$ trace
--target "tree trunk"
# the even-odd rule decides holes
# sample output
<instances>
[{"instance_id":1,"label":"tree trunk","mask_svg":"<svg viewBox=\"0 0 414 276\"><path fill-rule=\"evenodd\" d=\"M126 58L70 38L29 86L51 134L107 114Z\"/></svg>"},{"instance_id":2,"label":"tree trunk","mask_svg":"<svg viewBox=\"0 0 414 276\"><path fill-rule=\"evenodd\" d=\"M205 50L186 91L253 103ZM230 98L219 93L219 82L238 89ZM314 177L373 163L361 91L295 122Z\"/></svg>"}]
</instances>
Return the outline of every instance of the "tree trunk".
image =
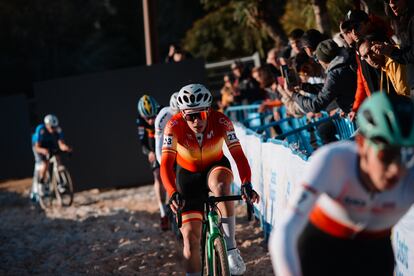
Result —
<instances>
[{"instance_id":1,"label":"tree trunk","mask_svg":"<svg viewBox=\"0 0 414 276\"><path fill-rule=\"evenodd\" d=\"M250 21L255 25L264 29L267 33L275 42L276 47L280 48L286 44L287 40L287 36L280 23L279 18L284 14L286 2L285 0L281 0L277 1L273 0L259 0L254 8L248 8L247 13Z\"/></svg>"},{"instance_id":2,"label":"tree trunk","mask_svg":"<svg viewBox=\"0 0 414 276\"><path fill-rule=\"evenodd\" d=\"M312 0L312 4L315 16L316 22L317 27L320 32L330 35L331 33L331 26L327 9L327 0Z\"/></svg>"}]
</instances>

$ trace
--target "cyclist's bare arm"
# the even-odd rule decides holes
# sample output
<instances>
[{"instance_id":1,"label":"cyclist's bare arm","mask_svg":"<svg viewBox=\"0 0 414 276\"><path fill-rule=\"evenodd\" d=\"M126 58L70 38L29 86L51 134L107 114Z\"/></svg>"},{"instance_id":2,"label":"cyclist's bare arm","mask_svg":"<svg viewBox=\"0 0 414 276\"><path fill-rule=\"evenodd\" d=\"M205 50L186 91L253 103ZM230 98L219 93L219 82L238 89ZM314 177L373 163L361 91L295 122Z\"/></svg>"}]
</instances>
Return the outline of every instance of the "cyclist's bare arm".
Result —
<instances>
[{"instance_id":1,"label":"cyclist's bare arm","mask_svg":"<svg viewBox=\"0 0 414 276\"><path fill-rule=\"evenodd\" d=\"M66 152L70 152L72 150L71 147L68 146L64 141L64 140L59 139L58 141L58 145L60 150Z\"/></svg>"}]
</instances>

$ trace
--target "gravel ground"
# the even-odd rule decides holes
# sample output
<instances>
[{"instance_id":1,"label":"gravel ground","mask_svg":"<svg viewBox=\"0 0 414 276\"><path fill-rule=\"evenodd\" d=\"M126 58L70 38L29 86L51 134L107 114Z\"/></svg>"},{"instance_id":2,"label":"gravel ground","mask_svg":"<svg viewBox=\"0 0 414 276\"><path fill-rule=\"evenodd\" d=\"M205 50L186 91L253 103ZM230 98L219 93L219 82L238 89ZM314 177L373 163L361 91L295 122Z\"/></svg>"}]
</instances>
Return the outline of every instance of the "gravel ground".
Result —
<instances>
[{"instance_id":1,"label":"gravel ground","mask_svg":"<svg viewBox=\"0 0 414 276\"><path fill-rule=\"evenodd\" d=\"M181 254L181 246L171 231L162 232L159 227L159 217L157 205L154 200L154 194L151 186L125 189L116 189L101 191L97 189L76 193L73 206L62 209L53 209L46 212L34 208L28 199L31 179L0 182L0 275L81 275L85 274L98 275L184 275ZM247 222L244 216L245 208L238 205L236 235L240 251L247 265L246 275L273 275L267 247L257 222Z\"/></svg>"}]
</instances>

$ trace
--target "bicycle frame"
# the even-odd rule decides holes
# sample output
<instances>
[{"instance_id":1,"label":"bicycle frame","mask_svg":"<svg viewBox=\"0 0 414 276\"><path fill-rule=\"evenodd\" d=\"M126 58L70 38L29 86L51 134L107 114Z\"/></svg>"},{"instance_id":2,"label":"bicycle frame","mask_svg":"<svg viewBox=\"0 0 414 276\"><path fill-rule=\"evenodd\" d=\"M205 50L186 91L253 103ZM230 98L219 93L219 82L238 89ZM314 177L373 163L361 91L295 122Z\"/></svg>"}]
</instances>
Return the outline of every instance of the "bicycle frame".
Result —
<instances>
[{"instance_id":1,"label":"bicycle frame","mask_svg":"<svg viewBox=\"0 0 414 276\"><path fill-rule=\"evenodd\" d=\"M202 236L204 240L207 239L203 244L203 249L205 249L205 242L207 242L207 251L208 267L208 271L213 271L213 264L214 244L214 240L217 238L223 239L223 236L220 229L219 222L219 216L216 210L214 209L210 209L207 216L207 220L203 224L203 229ZM224 243L224 244L226 248L226 253L227 251L227 246L225 242ZM204 266L204 259L202 256L203 264L203 268ZM208 233L207 235L207 231L208 229Z\"/></svg>"}]
</instances>

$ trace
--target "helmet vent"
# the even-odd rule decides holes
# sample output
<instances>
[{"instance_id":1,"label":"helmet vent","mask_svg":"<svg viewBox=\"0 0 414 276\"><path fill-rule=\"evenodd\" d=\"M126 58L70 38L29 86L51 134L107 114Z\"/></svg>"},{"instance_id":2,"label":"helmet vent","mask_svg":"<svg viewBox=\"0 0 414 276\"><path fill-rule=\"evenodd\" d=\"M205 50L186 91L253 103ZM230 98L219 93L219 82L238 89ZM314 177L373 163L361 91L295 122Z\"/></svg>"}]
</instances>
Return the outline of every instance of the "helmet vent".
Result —
<instances>
[{"instance_id":1,"label":"helmet vent","mask_svg":"<svg viewBox=\"0 0 414 276\"><path fill-rule=\"evenodd\" d=\"M193 103L195 102L195 96L194 95L190 95L190 102Z\"/></svg>"},{"instance_id":2,"label":"helmet vent","mask_svg":"<svg viewBox=\"0 0 414 276\"><path fill-rule=\"evenodd\" d=\"M196 101L198 102L202 100L203 96L203 94L201 93L199 94L197 94Z\"/></svg>"},{"instance_id":3,"label":"helmet vent","mask_svg":"<svg viewBox=\"0 0 414 276\"><path fill-rule=\"evenodd\" d=\"M374 126L376 126L376 124L374 120L373 119L371 112L368 110L364 110L363 113L364 118L368 121L368 123Z\"/></svg>"},{"instance_id":4,"label":"helmet vent","mask_svg":"<svg viewBox=\"0 0 414 276\"><path fill-rule=\"evenodd\" d=\"M391 122L390 117L389 119L389 114L385 114L385 120L388 126L388 130L389 129L391 133L395 134L395 131Z\"/></svg>"},{"instance_id":5,"label":"helmet vent","mask_svg":"<svg viewBox=\"0 0 414 276\"><path fill-rule=\"evenodd\" d=\"M197 93L201 91L201 88L198 88L198 89L193 92L196 93Z\"/></svg>"}]
</instances>

